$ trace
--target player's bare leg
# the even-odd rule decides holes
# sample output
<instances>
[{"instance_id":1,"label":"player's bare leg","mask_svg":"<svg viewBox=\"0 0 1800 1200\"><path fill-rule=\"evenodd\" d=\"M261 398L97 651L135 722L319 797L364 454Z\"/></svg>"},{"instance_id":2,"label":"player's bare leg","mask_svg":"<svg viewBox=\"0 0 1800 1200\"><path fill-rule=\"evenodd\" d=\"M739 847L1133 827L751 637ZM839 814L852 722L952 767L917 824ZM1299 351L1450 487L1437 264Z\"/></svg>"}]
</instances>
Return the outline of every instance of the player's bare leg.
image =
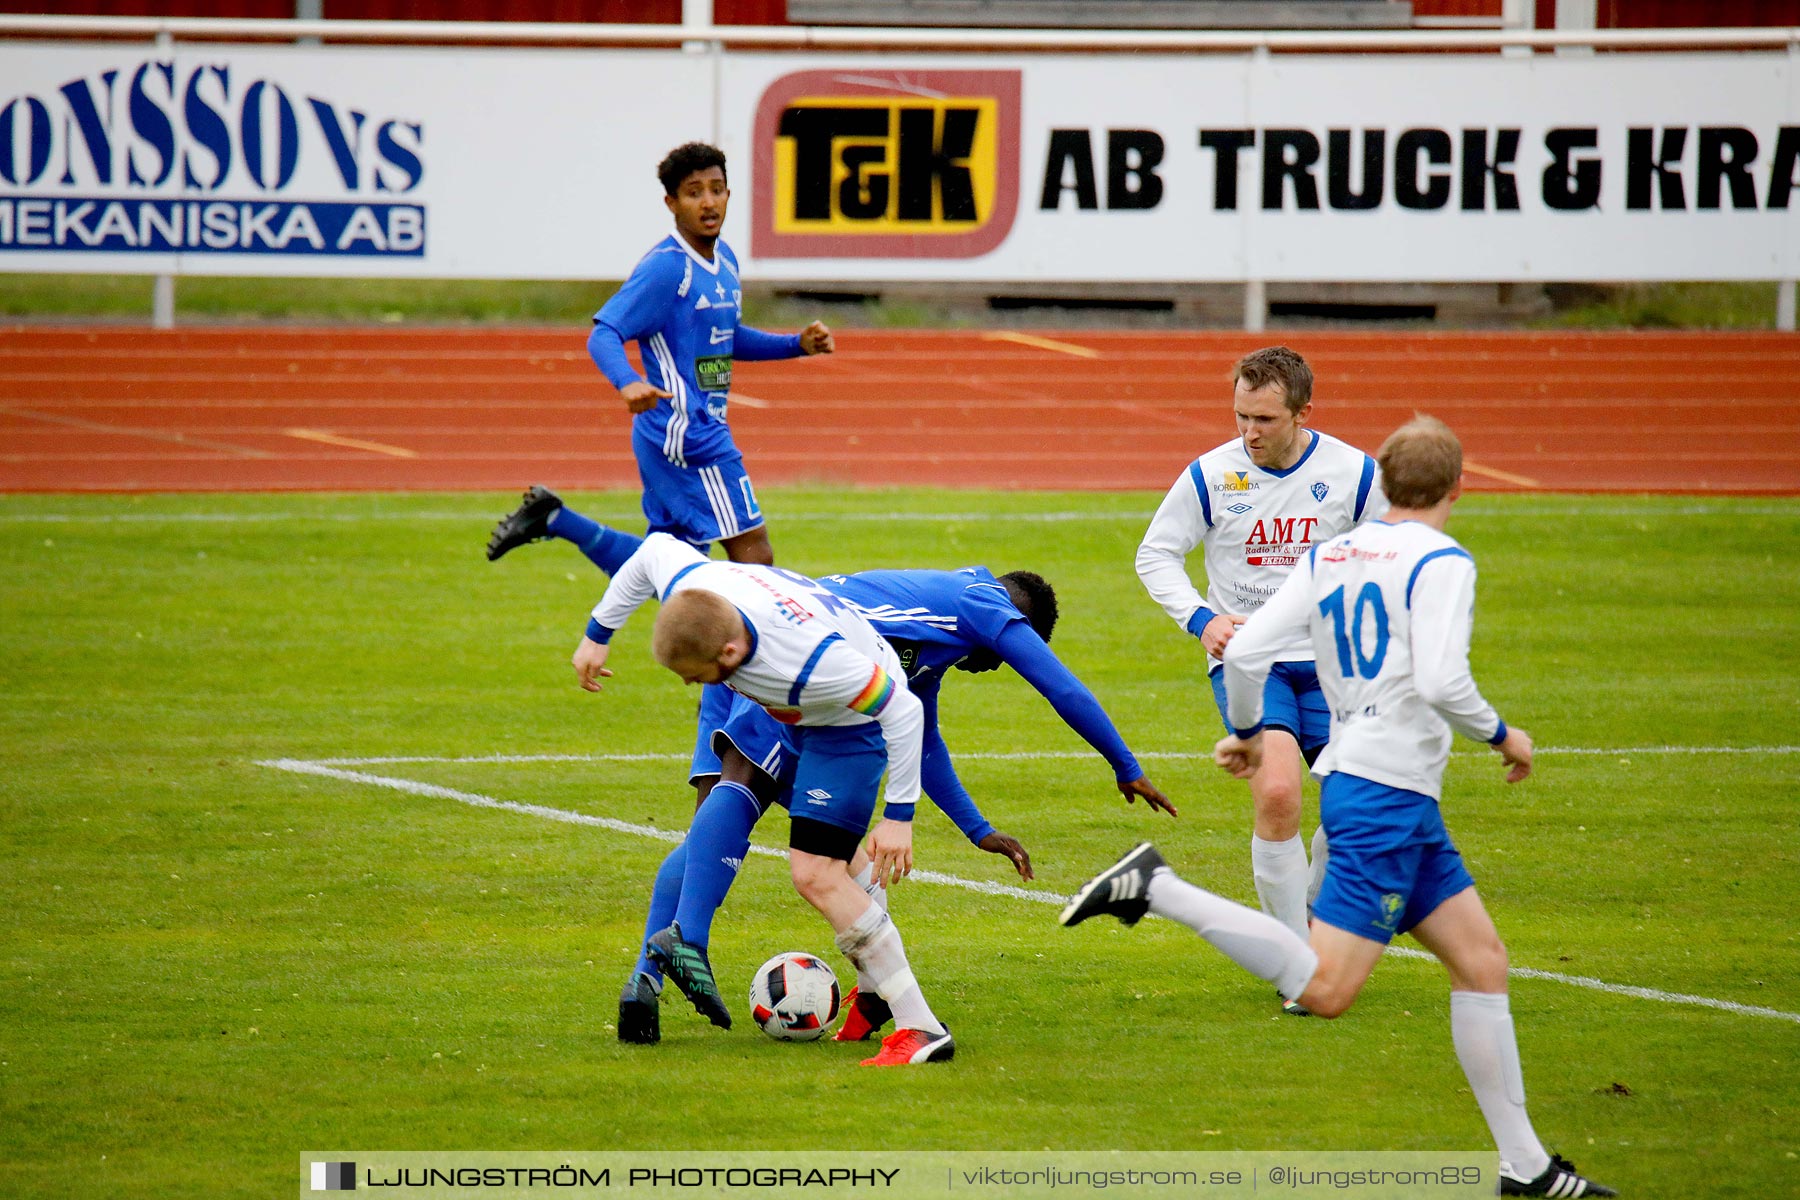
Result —
<instances>
[{"instance_id":1,"label":"player's bare leg","mask_svg":"<svg viewBox=\"0 0 1800 1200\"><path fill-rule=\"evenodd\" d=\"M729 538L720 539L729 561L765 565L774 565L772 546L766 524Z\"/></svg>"},{"instance_id":2,"label":"player's bare leg","mask_svg":"<svg viewBox=\"0 0 1800 1200\"><path fill-rule=\"evenodd\" d=\"M1386 943L1361 937L1320 921L1312 926L1309 945L1318 959L1318 967L1298 1000L1311 1014L1334 1019L1349 1009L1385 951Z\"/></svg>"},{"instance_id":3,"label":"player's bare leg","mask_svg":"<svg viewBox=\"0 0 1800 1200\"><path fill-rule=\"evenodd\" d=\"M1580 1178L1567 1162L1554 1162L1537 1137L1526 1112L1522 1072L1507 992L1507 952L1474 887L1469 887L1444 902L1410 932L1443 963L1451 980L1451 1023L1455 1051L1499 1149L1508 1190L1520 1194L1612 1195L1609 1191ZM1586 1185L1585 1191L1560 1177L1566 1175Z\"/></svg>"},{"instance_id":4,"label":"player's bare leg","mask_svg":"<svg viewBox=\"0 0 1800 1200\"><path fill-rule=\"evenodd\" d=\"M1307 895L1310 879L1306 847L1299 834L1305 764L1297 740L1284 730L1268 729L1264 731L1263 763L1249 781L1255 813L1252 861L1254 883L1262 909L1303 938L1307 938Z\"/></svg>"},{"instance_id":5,"label":"player's bare leg","mask_svg":"<svg viewBox=\"0 0 1800 1200\"><path fill-rule=\"evenodd\" d=\"M954 1043L927 1003L908 963L900 934L883 907L852 879L845 861L790 848L790 869L797 891L833 926L839 948L858 969L859 977L868 976L890 1008L899 1029L884 1044L883 1052L864 1065L883 1065L947 1060L954 1052Z\"/></svg>"}]
</instances>

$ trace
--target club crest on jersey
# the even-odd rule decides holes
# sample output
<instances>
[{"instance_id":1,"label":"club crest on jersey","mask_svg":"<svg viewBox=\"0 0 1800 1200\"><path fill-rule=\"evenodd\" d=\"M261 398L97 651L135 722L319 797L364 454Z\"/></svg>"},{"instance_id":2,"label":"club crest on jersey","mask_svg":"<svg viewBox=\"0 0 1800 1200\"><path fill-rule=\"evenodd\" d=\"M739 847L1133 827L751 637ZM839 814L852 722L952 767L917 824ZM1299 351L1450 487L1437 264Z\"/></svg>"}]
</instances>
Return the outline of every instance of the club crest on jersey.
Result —
<instances>
[{"instance_id":1,"label":"club crest on jersey","mask_svg":"<svg viewBox=\"0 0 1800 1200\"><path fill-rule=\"evenodd\" d=\"M1404 903L1400 895L1388 892L1380 897L1381 914L1378 920L1374 922L1379 928L1390 931L1394 930L1403 910Z\"/></svg>"},{"instance_id":2,"label":"club crest on jersey","mask_svg":"<svg viewBox=\"0 0 1800 1200\"><path fill-rule=\"evenodd\" d=\"M1326 498L1329 492L1329 487L1327 483L1321 481L1312 483L1310 490L1315 500L1322 503Z\"/></svg>"},{"instance_id":3,"label":"club crest on jersey","mask_svg":"<svg viewBox=\"0 0 1800 1200\"><path fill-rule=\"evenodd\" d=\"M1019 207L1021 74L1018 70L801 71L776 78L763 93L755 115L752 248L758 256L810 258L971 258L991 252L1007 238Z\"/></svg>"}]
</instances>

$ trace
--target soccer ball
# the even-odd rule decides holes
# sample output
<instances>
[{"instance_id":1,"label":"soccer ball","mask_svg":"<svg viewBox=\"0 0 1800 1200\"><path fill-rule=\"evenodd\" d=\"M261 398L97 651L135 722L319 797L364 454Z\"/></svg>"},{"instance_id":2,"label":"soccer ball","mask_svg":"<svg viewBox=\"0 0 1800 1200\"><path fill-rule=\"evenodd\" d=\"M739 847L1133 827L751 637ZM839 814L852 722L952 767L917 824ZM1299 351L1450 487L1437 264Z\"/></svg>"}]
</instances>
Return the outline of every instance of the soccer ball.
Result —
<instances>
[{"instance_id":1,"label":"soccer ball","mask_svg":"<svg viewBox=\"0 0 1800 1200\"><path fill-rule=\"evenodd\" d=\"M802 952L786 952L769 959L754 974L749 991L752 1021L768 1036L782 1041L808 1041L818 1039L829 1029L839 1012L840 994L837 979L831 968L819 958Z\"/></svg>"}]
</instances>

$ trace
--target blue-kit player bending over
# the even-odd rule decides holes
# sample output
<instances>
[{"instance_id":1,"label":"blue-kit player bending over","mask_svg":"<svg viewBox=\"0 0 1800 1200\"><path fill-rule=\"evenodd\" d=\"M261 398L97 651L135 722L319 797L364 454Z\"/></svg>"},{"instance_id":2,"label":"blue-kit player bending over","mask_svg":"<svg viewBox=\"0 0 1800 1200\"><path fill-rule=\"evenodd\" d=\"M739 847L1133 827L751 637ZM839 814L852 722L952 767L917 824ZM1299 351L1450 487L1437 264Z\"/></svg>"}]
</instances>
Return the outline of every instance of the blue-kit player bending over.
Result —
<instances>
[{"instance_id":1,"label":"blue-kit player bending over","mask_svg":"<svg viewBox=\"0 0 1800 1200\"><path fill-rule=\"evenodd\" d=\"M1031 878L1029 857L1020 844L987 821L958 777L938 726L938 691L949 669L981 673L1009 664L1044 696L1061 717L1109 762L1120 793L1175 815L1175 808L1149 780L1095 697L1046 645L1057 619L1056 593L1041 577L1026 571L996 577L983 566L955 570L884 570L822 577L818 582L851 605L894 649L925 715L920 779L925 792L977 847L1009 857L1023 878ZM644 949L621 995L618 1035L623 1042L654 1043L661 1036L657 1004L664 968L701 1013L721 1026L730 1027L707 957L711 924L748 852L750 830L771 804L790 804L793 757L784 726L759 707L739 698L723 722L702 731L691 773L694 783L713 782L685 841L671 852L659 869L646 922ZM861 976L845 1001L847 1017L835 1040L865 1041L891 1018L885 1003ZM854 877L885 909L887 880L876 878L867 854L860 851L850 865ZM909 823L913 813L889 807L884 818ZM620 535L616 551L630 544Z\"/></svg>"},{"instance_id":2,"label":"blue-kit player bending over","mask_svg":"<svg viewBox=\"0 0 1800 1200\"><path fill-rule=\"evenodd\" d=\"M689 142L672 150L657 169L676 228L642 258L618 292L595 314L588 353L634 415L632 443L643 489L642 504L650 532L665 532L702 550L719 540L732 561L771 564L774 559L763 516L726 419L734 360L761 361L831 353L835 344L829 328L816 321L796 335L778 335L741 324L742 288L736 256L720 236L730 197L724 153L709 145ZM597 535L595 526L564 511L554 492L534 485L517 510L496 525L486 551L490 561L527 542L555 536L582 545ZM641 376L626 356L625 343L637 341L644 371Z\"/></svg>"}]
</instances>

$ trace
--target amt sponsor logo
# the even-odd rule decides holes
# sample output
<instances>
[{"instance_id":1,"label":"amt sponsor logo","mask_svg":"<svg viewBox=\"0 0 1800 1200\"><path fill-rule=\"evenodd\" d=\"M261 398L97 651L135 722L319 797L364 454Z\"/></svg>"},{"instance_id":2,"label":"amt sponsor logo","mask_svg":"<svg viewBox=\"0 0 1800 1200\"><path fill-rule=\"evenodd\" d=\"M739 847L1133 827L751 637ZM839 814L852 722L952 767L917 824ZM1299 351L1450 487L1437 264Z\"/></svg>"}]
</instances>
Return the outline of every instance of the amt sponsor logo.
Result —
<instances>
[{"instance_id":1,"label":"amt sponsor logo","mask_svg":"<svg viewBox=\"0 0 1800 1200\"><path fill-rule=\"evenodd\" d=\"M272 79L245 80L228 64L182 65L154 59L129 68L104 70L41 92L0 97L0 179L24 193L0 196L0 250L423 256L427 211L421 202L397 199L418 189L424 174L424 124L396 116L373 116L352 104L308 94L297 97ZM299 184L311 195L338 193L324 200L283 195Z\"/></svg>"}]
</instances>

